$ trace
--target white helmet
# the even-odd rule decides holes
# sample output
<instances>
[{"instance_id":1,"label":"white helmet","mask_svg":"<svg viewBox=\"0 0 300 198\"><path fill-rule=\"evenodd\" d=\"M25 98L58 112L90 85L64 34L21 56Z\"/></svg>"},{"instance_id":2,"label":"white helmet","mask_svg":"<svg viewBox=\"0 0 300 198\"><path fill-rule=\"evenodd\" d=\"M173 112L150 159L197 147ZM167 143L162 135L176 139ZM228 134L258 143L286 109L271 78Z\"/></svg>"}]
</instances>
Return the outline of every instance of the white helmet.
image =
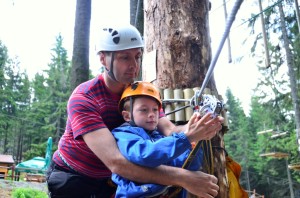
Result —
<instances>
[{"instance_id":1,"label":"white helmet","mask_svg":"<svg viewBox=\"0 0 300 198\"><path fill-rule=\"evenodd\" d=\"M100 33L100 37L98 42L96 46L96 52L98 53L102 51L117 51L136 48L142 48L144 47L144 43L140 33L135 27L129 24L128 25L116 26L110 26L102 28L101 27Z\"/></svg>"}]
</instances>

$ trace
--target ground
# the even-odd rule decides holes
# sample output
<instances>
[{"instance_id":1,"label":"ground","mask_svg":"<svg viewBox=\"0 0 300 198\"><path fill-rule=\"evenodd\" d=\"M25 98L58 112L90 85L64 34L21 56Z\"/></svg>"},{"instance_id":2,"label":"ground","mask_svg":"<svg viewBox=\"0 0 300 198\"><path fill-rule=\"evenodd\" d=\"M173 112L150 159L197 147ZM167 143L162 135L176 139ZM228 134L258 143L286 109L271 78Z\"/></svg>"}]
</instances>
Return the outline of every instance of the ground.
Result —
<instances>
[{"instance_id":1,"label":"ground","mask_svg":"<svg viewBox=\"0 0 300 198\"><path fill-rule=\"evenodd\" d=\"M0 198L11 198L11 194L13 189L20 188L30 188L40 190L46 192L47 192L47 187L45 182L41 183L37 182L16 181L12 181L0 179Z\"/></svg>"}]
</instances>

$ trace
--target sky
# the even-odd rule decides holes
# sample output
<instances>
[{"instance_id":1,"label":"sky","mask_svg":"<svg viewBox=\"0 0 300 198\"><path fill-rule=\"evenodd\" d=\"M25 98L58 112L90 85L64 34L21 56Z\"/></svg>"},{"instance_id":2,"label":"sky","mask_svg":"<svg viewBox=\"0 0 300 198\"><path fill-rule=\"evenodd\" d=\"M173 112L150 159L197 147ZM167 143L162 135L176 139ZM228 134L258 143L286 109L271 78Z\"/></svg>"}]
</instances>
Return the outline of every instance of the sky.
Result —
<instances>
[{"instance_id":1,"label":"sky","mask_svg":"<svg viewBox=\"0 0 300 198\"><path fill-rule=\"evenodd\" d=\"M60 32L63 38L63 46L67 49L69 60L72 56L75 16L76 4L76 0L0 0L0 39L7 47L11 58L17 55L20 62L20 66L26 70L30 77L33 77L36 73L45 69L50 61L51 56L50 54L51 50L55 45L56 38ZM92 1L91 35L90 37L91 43L90 47L91 61L91 69L96 71L100 66L95 62L96 57L94 53L94 42L96 28L103 24L117 21L123 23L129 22L129 0L112 0L106 1L102 0Z\"/></svg>"},{"instance_id":2,"label":"sky","mask_svg":"<svg viewBox=\"0 0 300 198\"><path fill-rule=\"evenodd\" d=\"M9 55L12 59L17 56L20 63L21 69L25 70L31 78L38 72L46 69L51 57L51 50L55 45L55 40L59 33L63 36L63 46L68 50L68 57L71 61L73 44L73 35L75 19L76 0L0 0L0 39L8 49ZM231 89L233 93L241 102L246 114L249 110L249 107L252 90L256 85L258 73L254 61L248 57L249 51L249 47L245 47L242 42L248 35L246 28L246 24L243 25L243 19L249 18L249 7L250 1L245 0L241 7L231 28L230 37L233 63L228 63L228 55L227 44L226 42L216 64L214 72L215 79L219 93L224 97L227 86ZM95 34L97 27L105 23L116 22L129 23L129 0L97 0L92 2L91 32L90 41L90 68L96 75L99 70L100 66L94 53ZM209 15L210 21L210 33L211 35L213 56L219 45L225 29L224 9L220 0L211 0L212 4L212 8ZM233 0L228 0L227 11L229 14L235 1ZM244 57L242 62L235 61L241 56Z\"/></svg>"},{"instance_id":3,"label":"sky","mask_svg":"<svg viewBox=\"0 0 300 198\"><path fill-rule=\"evenodd\" d=\"M238 12L230 30L229 38L230 40L232 62L229 64L229 53L227 40L223 47L214 69L214 76L218 91L224 98L227 87L230 88L234 96L240 100L246 114L248 114L250 109L249 108L253 91L252 91L256 86L258 82L259 74L256 64L257 61L250 57L250 49L253 43L253 39L250 35L247 22L251 17L251 13L259 13L258 5L254 5L253 0L244 0ZM211 0L212 6L209 17L210 23L210 34L212 38L212 42L211 44L213 53L212 54L213 58L215 56L215 52L219 46L225 30L225 16L224 12L223 1L217 0ZM236 0L226 0L227 4L227 11L228 17ZM260 20L257 20L256 24L257 32L261 32ZM242 60L238 60L242 57Z\"/></svg>"}]
</instances>

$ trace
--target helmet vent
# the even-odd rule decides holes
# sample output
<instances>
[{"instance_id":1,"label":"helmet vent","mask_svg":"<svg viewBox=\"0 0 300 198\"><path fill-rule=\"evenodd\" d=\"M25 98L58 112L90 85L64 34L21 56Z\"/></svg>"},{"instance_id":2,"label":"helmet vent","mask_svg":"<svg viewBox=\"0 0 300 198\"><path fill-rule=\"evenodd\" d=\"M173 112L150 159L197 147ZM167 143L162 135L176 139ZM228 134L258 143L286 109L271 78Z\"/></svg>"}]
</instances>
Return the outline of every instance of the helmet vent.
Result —
<instances>
[{"instance_id":1,"label":"helmet vent","mask_svg":"<svg viewBox=\"0 0 300 198\"><path fill-rule=\"evenodd\" d=\"M135 82L131 84L131 88L132 90L136 90L138 86L138 82Z\"/></svg>"},{"instance_id":2,"label":"helmet vent","mask_svg":"<svg viewBox=\"0 0 300 198\"><path fill-rule=\"evenodd\" d=\"M114 37L113 40L114 43L117 44L119 43L120 39L120 37Z\"/></svg>"},{"instance_id":3,"label":"helmet vent","mask_svg":"<svg viewBox=\"0 0 300 198\"><path fill-rule=\"evenodd\" d=\"M114 36L118 34L118 32L117 31L113 31L112 36Z\"/></svg>"},{"instance_id":4,"label":"helmet vent","mask_svg":"<svg viewBox=\"0 0 300 198\"><path fill-rule=\"evenodd\" d=\"M112 39L115 44L118 44L120 41L120 37L117 35L119 34L118 31L115 30L111 28L103 28L104 31L109 31L107 32L111 33L111 35L113 38Z\"/></svg>"},{"instance_id":5,"label":"helmet vent","mask_svg":"<svg viewBox=\"0 0 300 198\"><path fill-rule=\"evenodd\" d=\"M129 25L124 26L108 27L102 27L100 33L99 41L97 41L96 49L97 53L97 54L102 51L118 51L137 48L143 48L144 46L143 38L141 36L140 32L133 26L129 24Z\"/></svg>"},{"instance_id":6,"label":"helmet vent","mask_svg":"<svg viewBox=\"0 0 300 198\"><path fill-rule=\"evenodd\" d=\"M118 31L115 30L111 33L112 30L112 28L110 32L111 34L113 38L114 39L112 39L115 44L118 44L120 40L120 36L117 35L119 35Z\"/></svg>"}]
</instances>

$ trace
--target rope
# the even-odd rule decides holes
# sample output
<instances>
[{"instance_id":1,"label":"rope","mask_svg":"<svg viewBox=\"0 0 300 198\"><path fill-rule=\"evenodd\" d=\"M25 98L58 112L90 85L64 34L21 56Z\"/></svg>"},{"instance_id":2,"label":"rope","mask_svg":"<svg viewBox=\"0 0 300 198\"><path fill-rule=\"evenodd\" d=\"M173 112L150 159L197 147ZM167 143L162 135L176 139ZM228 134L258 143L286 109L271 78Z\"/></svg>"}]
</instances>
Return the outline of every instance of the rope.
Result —
<instances>
[{"instance_id":1,"label":"rope","mask_svg":"<svg viewBox=\"0 0 300 198\"><path fill-rule=\"evenodd\" d=\"M207 169L208 174L213 174L214 172L214 163L213 158L214 160L213 156L212 145L211 140L206 140L206 155L203 156L207 156L206 165L207 163L206 171Z\"/></svg>"},{"instance_id":2,"label":"rope","mask_svg":"<svg viewBox=\"0 0 300 198\"><path fill-rule=\"evenodd\" d=\"M213 152L212 147L211 140L204 140L199 142L195 145L195 147L189 155L187 159L189 159L190 160L186 160L182 167L182 168L187 169L193 160L197 153L197 152L200 148L204 151L203 158L204 158L203 162L207 162L202 164L206 165L206 169L208 174L213 174L214 172ZM170 193L168 197L170 198L174 198L183 188L181 187L176 187L176 189ZM198 147L197 149L195 148Z\"/></svg>"}]
</instances>

